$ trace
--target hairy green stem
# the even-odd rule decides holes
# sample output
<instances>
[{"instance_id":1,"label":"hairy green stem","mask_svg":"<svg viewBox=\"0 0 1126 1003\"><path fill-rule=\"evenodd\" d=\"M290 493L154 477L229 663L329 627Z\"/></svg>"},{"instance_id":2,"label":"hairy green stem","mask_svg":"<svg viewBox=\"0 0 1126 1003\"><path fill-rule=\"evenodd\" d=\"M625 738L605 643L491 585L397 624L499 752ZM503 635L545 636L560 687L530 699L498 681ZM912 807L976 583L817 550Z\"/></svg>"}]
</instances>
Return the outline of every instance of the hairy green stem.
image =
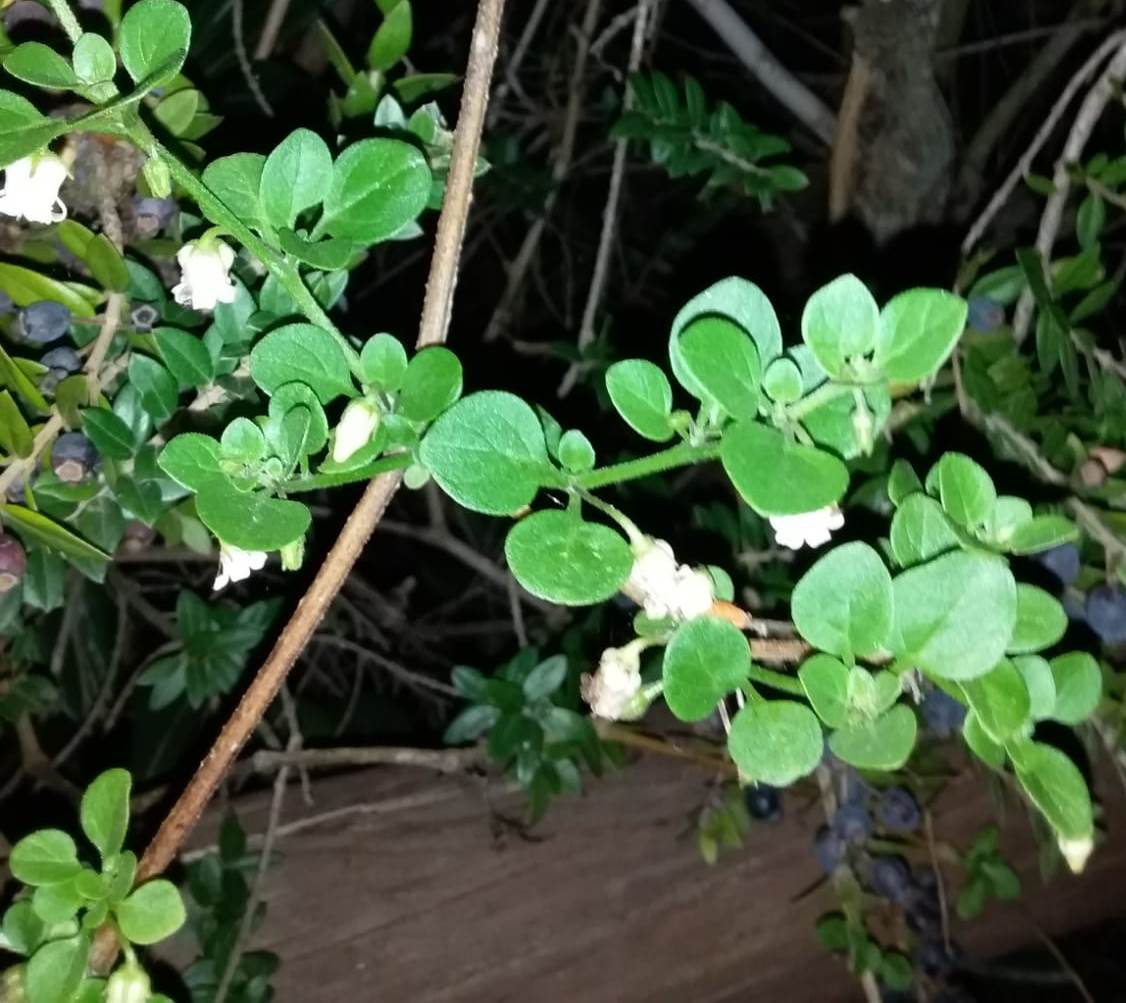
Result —
<instances>
[{"instance_id":1,"label":"hairy green stem","mask_svg":"<svg viewBox=\"0 0 1126 1003\"><path fill-rule=\"evenodd\" d=\"M76 42L83 32L81 27L67 0L48 0L52 12L64 30L71 42Z\"/></svg>"},{"instance_id":2,"label":"hairy green stem","mask_svg":"<svg viewBox=\"0 0 1126 1003\"><path fill-rule=\"evenodd\" d=\"M817 388L808 395L786 408L787 415L792 419L798 419L838 397L852 392L856 384L834 382L830 381Z\"/></svg>"},{"instance_id":3,"label":"hairy green stem","mask_svg":"<svg viewBox=\"0 0 1126 1003\"><path fill-rule=\"evenodd\" d=\"M413 461L409 453L404 452L386 455L372 462L345 472L330 472L292 479L282 484L281 489L285 494L294 494L360 482L365 482L382 473L405 468Z\"/></svg>"},{"instance_id":4,"label":"hairy green stem","mask_svg":"<svg viewBox=\"0 0 1126 1003\"><path fill-rule=\"evenodd\" d=\"M671 469L715 459L719 456L720 445L717 441L700 445L680 444L651 455L596 469L575 477L574 482L577 487L588 490L592 490L626 481L645 477Z\"/></svg>"},{"instance_id":5,"label":"hairy green stem","mask_svg":"<svg viewBox=\"0 0 1126 1003\"><path fill-rule=\"evenodd\" d=\"M752 664L750 671L750 678L755 682L792 695L805 696L804 688L797 678Z\"/></svg>"}]
</instances>

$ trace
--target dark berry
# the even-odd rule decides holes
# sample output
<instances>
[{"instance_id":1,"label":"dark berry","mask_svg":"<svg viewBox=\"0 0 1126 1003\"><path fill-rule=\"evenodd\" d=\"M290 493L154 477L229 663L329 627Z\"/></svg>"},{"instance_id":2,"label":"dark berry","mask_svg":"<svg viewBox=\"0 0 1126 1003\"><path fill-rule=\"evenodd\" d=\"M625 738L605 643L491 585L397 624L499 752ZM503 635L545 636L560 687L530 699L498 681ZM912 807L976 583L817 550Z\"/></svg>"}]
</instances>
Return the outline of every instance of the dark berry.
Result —
<instances>
[{"instance_id":1,"label":"dark berry","mask_svg":"<svg viewBox=\"0 0 1126 1003\"><path fill-rule=\"evenodd\" d=\"M942 690L934 688L926 693L920 707L923 716L932 732L939 737L948 737L961 729L966 715L966 708L958 701Z\"/></svg>"},{"instance_id":2,"label":"dark berry","mask_svg":"<svg viewBox=\"0 0 1126 1003\"><path fill-rule=\"evenodd\" d=\"M72 319L72 314L66 306L53 301L39 301L30 304L19 312L19 324L22 337L26 341L38 344L49 344L68 334Z\"/></svg>"},{"instance_id":3,"label":"dark berry","mask_svg":"<svg viewBox=\"0 0 1126 1003\"><path fill-rule=\"evenodd\" d=\"M1072 543L1066 543L1042 552L1036 556L1035 560L1057 577L1064 585L1068 585L1075 581L1079 573L1081 564L1079 551L1076 545Z\"/></svg>"},{"instance_id":4,"label":"dark berry","mask_svg":"<svg viewBox=\"0 0 1126 1003\"><path fill-rule=\"evenodd\" d=\"M83 434L75 432L68 432L59 437L52 448L51 457L52 468L60 480L69 483L79 483L92 473L98 461L98 453L92 442Z\"/></svg>"},{"instance_id":5,"label":"dark berry","mask_svg":"<svg viewBox=\"0 0 1126 1003\"><path fill-rule=\"evenodd\" d=\"M0 315L6 314L12 312L14 308L14 305L12 300L8 294L2 290L0 290Z\"/></svg>"},{"instance_id":6,"label":"dark berry","mask_svg":"<svg viewBox=\"0 0 1126 1003\"><path fill-rule=\"evenodd\" d=\"M1093 631L1106 643L1115 644L1126 642L1126 591L1117 585L1110 586L1104 585L1092 589L1088 594L1085 606L1086 621Z\"/></svg>"},{"instance_id":7,"label":"dark berry","mask_svg":"<svg viewBox=\"0 0 1126 1003\"><path fill-rule=\"evenodd\" d=\"M7 500L12 503L22 505L26 504L27 499L26 490L26 483L22 474L17 476L7 488L6 495ZM32 476L33 480L35 476L33 472Z\"/></svg>"},{"instance_id":8,"label":"dark berry","mask_svg":"<svg viewBox=\"0 0 1126 1003\"><path fill-rule=\"evenodd\" d=\"M177 209L177 205L174 199L168 198L138 197L133 200L134 213L138 229L144 235L154 235L164 229L170 222Z\"/></svg>"},{"instance_id":9,"label":"dark berry","mask_svg":"<svg viewBox=\"0 0 1126 1003\"><path fill-rule=\"evenodd\" d=\"M26 554L18 540L6 534L0 533L0 593L6 593L16 586L22 578L26 569Z\"/></svg>"},{"instance_id":10,"label":"dark berry","mask_svg":"<svg viewBox=\"0 0 1126 1003\"><path fill-rule=\"evenodd\" d=\"M832 821L833 830L845 843L853 845L860 845L864 843L871 832L871 819L865 806L860 803L853 802L841 805L834 814Z\"/></svg>"},{"instance_id":11,"label":"dark berry","mask_svg":"<svg viewBox=\"0 0 1126 1003\"><path fill-rule=\"evenodd\" d=\"M913 886L910 869L906 861L900 856L882 856L872 858L868 882L871 889L877 896L899 904L906 901Z\"/></svg>"},{"instance_id":12,"label":"dark berry","mask_svg":"<svg viewBox=\"0 0 1126 1003\"><path fill-rule=\"evenodd\" d=\"M772 786L764 784L756 784L743 789L744 797L747 809L752 818L762 821L773 822L782 820L782 807L780 795L778 789Z\"/></svg>"},{"instance_id":13,"label":"dark berry","mask_svg":"<svg viewBox=\"0 0 1126 1003\"><path fill-rule=\"evenodd\" d=\"M882 792L877 803L876 814L882 826L891 833L910 833L918 829L922 819L921 811L917 800L912 792L902 787L889 787Z\"/></svg>"},{"instance_id":14,"label":"dark berry","mask_svg":"<svg viewBox=\"0 0 1126 1003\"><path fill-rule=\"evenodd\" d=\"M818 864L826 874L834 873L843 860L845 851L845 843L834 831L827 826L822 826L816 833L814 843L814 851Z\"/></svg>"},{"instance_id":15,"label":"dark berry","mask_svg":"<svg viewBox=\"0 0 1126 1003\"><path fill-rule=\"evenodd\" d=\"M52 349L44 354L39 362L51 370L62 370L68 375L78 372L81 368L81 361L74 349L65 346Z\"/></svg>"},{"instance_id":16,"label":"dark berry","mask_svg":"<svg viewBox=\"0 0 1126 1003\"><path fill-rule=\"evenodd\" d=\"M996 329L1004 323L1005 313L1003 306L989 297L980 296L969 298L968 306L967 326L977 331L991 331Z\"/></svg>"}]
</instances>

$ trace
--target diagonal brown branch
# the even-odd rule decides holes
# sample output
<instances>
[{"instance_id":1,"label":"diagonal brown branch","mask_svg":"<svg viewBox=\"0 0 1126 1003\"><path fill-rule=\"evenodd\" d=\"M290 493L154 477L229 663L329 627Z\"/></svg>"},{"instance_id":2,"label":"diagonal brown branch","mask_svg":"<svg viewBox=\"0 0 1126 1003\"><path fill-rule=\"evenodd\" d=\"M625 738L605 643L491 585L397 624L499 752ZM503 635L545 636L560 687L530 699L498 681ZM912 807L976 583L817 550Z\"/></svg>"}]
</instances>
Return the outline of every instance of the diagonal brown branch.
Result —
<instances>
[{"instance_id":1,"label":"diagonal brown branch","mask_svg":"<svg viewBox=\"0 0 1126 1003\"><path fill-rule=\"evenodd\" d=\"M381 475L371 481L273 648L198 769L147 848L138 869L138 881L161 873L174 859L239 752L263 716L348 575L399 486L401 472ZM469 207L475 164L495 60L504 0L480 0L472 36L469 58L442 212L440 216L418 340L419 347L445 341L462 241ZM95 971L106 971L112 964L118 948L114 932L108 925L100 930L92 962Z\"/></svg>"}]
</instances>

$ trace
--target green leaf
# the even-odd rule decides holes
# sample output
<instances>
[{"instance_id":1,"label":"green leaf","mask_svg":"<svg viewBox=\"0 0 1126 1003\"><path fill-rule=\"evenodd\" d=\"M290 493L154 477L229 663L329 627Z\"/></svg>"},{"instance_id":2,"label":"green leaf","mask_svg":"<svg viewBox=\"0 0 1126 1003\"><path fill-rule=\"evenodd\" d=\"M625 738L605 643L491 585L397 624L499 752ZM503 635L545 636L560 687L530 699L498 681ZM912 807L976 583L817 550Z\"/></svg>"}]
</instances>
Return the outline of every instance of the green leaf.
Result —
<instances>
[{"instance_id":1,"label":"green leaf","mask_svg":"<svg viewBox=\"0 0 1126 1003\"><path fill-rule=\"evenodd\" d=\"M463 709L448 725L443 735L443 742L448 745L460 745L475 741L493 726L500 717L500 711L492 706L481 704L473 704Z\"/></svg>"},{"instance_id":2,"label":"green leaf","mask_svg":"<svg viewBox=\"0 0 1126 1003\"><path fill-rule=\"evenodd\" d=\"M746 639L738 628L722 619L704 616L689 621L680 626L670 639L664 655L663 668L664 696L669 708L676 717L684 721L700 721L714 712L719 701L747 680L751 662L749 646Z\"/></svg>"},{"instance_id":3,"label":"green leaf","mask_svg":"<svg viewBox=\"0 0 1126 1003\"><path fill-rule=\"evenodd\" d=\"M422 440L419 457L445 492L461 505L474 511L495 515L507 515L515 512L532 501L541 485L558 483L557 475L549 463L542 427L533 409L518 397L502 391L486 391L470 395L457 402L437 419Z\"/></svg>"},{"instance_id":4,"label":"green leaf","mask_svg":"<svg viewBox=\"0 0 1126 1003\"><path fill-rule=\"evenodd\" d=\"M28 537L67 557L83 561L90 561L100 564L109 560L109 556L79 537L63 526L44 515L23 506L12 504L0 504L0 516Z\"/></svg>"},{"instance_id":5,"label":"green leaf","mask_svg":"<svg viewBox=\"0 0 1126 1003\"><path fill-rule=\"evenodd\" d=\"M880 316L878 305L865 285L855 275L845 274L815 292L806 303L801 320L802 337L825 372L834 377L842 376L849 360L870 353L875 346L879 332Z\"/></svg>"},{"instance_id":6,"label":"green leaf","mask_svg":"<svg viewBox=\"0 0 1126 1003\"><path fill-rule=\"evenodd\" d=\"M0 445L7 452L22 457L30 457L34 448L34 436L16 401L6 389L0 392Z\"/></svg>"},{"instance_id":7,"label":"green leaf","mask_svg":"<svg viewBox=\"0 0 1126 1003\"><path fill-rule=\"evenodd\" d=\"M2 65L12 76L34 86L62 90L79 86L79 80L68 62L51 47L40 42L27 42L16 46L5 58Z\"/></svg>"},{"instance_id":8,"label":"green leaf","mask_svg":"<svg viewBox=\"0 0 1126 1003\"><path fill-rule=\"evenodd\" d=\"M584 522L572 512L544 511L531 514L515 524L506 538L505 551L508 566L523 587L538 597L564 605L587 605L603 601L614 595L629 575L633 562L633 555L628 543L617 531L600 524Z\"/></svg>"},{"instance_id":9,"label":"green leaf","mask_svg":"<svg viewBox=\"0 0 1126 1003\"><path fill-rule=\"evenodd\" d=\"M64 118L43 119L39 122L17 126L5 131L0 131L0 167L5 167L18 160L36 153L44 148L53 140L67 131L68 123ZM22 271L31 271L4 263L3 267L5 271L15 269ZM0 109L0 121L4 118ZM53 284L56 280L44 280ZM6 288L4 285L0 284L0 288Z\"/></svg>"},{"instance_id":10,"label":"green leaf","mask_svg":"<svg viewBox=\"0 0 1126 1003\"><path fill-rule=\"evenodd\" d=\"M877 552L866 543L854 542L837 547L820 558L797 583L792 594L791 611L797 631L813 646L851 661L854 656L878 652L886 646L892 622L892 580L887 568Z\"/></svg>"},{"instance_id":11,"label":"green leaf","mask_svg":"<svg viewBox=\"0 0 1126 1003\"><path fill-rule=\"evenodd\" d=\"M191 23L187 8L174 0L141 0L128 10L120 24L119 49L122 63L133 80L152 88L171 80L183 66L190 46Z\"/></svg>"},{"instance_id":12,"label":"green leaf","mask_svg":"<svg viewBox=\"0 0 1126 1003\"><path fill-rule=\"evenodd\" d=\"M1052 746L1037 742L1028 742L1013 756L1017 778L1033 802L1060 836L1069 839L1091 838L1093 832L1093 816L1089 791L1080 771L1066 754Z\"/></svg>"},{"instance_id":13,"label":"green leaf","mask_svg":"<svg viewBox=\"0 0 1126 1003\"><path fill-rule=\"evenodd\" d=\"M668 379L660 368L648 361L633 359L615 363L608 368L605 375L606 388L613 405L626 423L641 436L652 441L664 442L673 437L674 433L669 424L672 404L672 391Z\"/></svg>"},{"instance_id":14,"label":"green leaf","mask_svg":"<svg viewBox=\"0 0 1126 1003\"><path fill-rule=\"evenodd\" d=\"M368 139L352 144L335 160L331 188L324 202L324 215L318 227L332 236L373 244L391 237L418 216L426 206L431 190L431 172L423 155L414 146L392 139Z\"/></svg>"},{"instance_id":15,"label":"green leaf","mask_svg":"<svg viewBox=\"0 0 1126 1003\"><path fill-rule=\"evenodd\" d=\"M593 446L584 433L574 429L566 431L561 437L557 449L560 465L570 473L579 474L587 472L594 468L596 456Z\"/></svg>"},{"instance_id":16,"label":"green leaf","mask_svg":"<svg viewBox=\"0 0 1126 1003\"><path fill-rule=\"evenodd\" d=\"M271 422L278 421L284 424L287 414L298 407L308 412L309 423L304 432L304 449L308 455L318 451L327 443L329 431L328 421L323 408L313 390L303 383L297 382L282 385L275 390L269 403L269 417Z\"/></svg>"},{"instance_id":17,"label":"green leaf","mask_svg":"<svg viewBox=\"0 0 1126 1003\"><path fill-rule=\"evenodd\" d=\"M756 285L742 278L732 277L718 282L693 298L679 311L673 321L669 343L670 364L676 378L696 399L703 399L705 395L702 389L696 385L680 354L679 338L681 333L693 320L705 315L719 315L736 324L749 334L756 345L760 364L765 367L782 352L781 328L774 310L767 297Z\"/></svg>"},{"instance_id":18,"label":"green leaf","mask_svg":"<svg viewBox=\"0 0 1126 1003\"><path fill-rule=\"evenodd\" d=\"M997 770L1001 769L1005 761L1005 749L990 736L984 728L976 714L972 710L967 713L963 726L963 738L968 748L984 763L993 769Z\"/></svg>"},{"instance_id":19,"label":"green leaf","mask_svg":"<svg viewBox=\"0 0 1126 1003\"><path fill-rule=\"evenodd\" d=\"M103 861L103 875L105 882L106 898L112 905L124 899L133 887L138 864L137 856L131 851L125 851L113 857Z\"/></svg>"},{"instance_id":20,"label":"green leaf","mask_svg":"<svg viewBox=\"0 0 1126 1003\"><path fill-rule=\"evenodd\" d=\"M557 655L540 662L523 680L522 687L527 701L533 701L545 698L556 692L566 679L568 666L566 655Z\"/></svg>"},{"instance_id":21,"label":"green leaf","mask_svg":"<svg viewBox=\"0 0 1126 1003\"><path fill-rule=\"evenodd\" d=\"M690 323L682 332L678 340L680 359L693 380L693 385L704 392L706 400L715 402L733 417L751 419L757 417L761 368L755 344L740 327L723 317L701 317Z\"/></svg>"},{"instance_id":22,"label":"green leaf","mask_svg":"<svg viewBox=\"0 0 1126 1003\"><path fill-rule=\"evenodd\" d=\"M30 902L25 899L16 902L8 908L3 917L2 932L7 944L7 948L19 954L30 955L40 943L45 933L45 925L35 913Z\"/></svg>"},{"instance_id":23,"label":"green leaf","mask_svg":"<svg viewBox=\"0 0 1126 1003\"><path fill-rule=\"evenodd\" d=\"M367 54L367 61L370 68L377 71L385 71L389 69L404 56L409 49L412 35L412 10L409 0L400 0L388 13L373 38Z\"/></svg>"},{"instance_id":24,"label":"green leaf","mask_svg":"<svg viewBox=\"0 0 1126 1003\"><path fill-rule=\"evenodd\" d=\"M1076 526L1064 517L1052 515L1036 516L1030 521L1013 529L1007 548L1013 554L1028 555L1052 548L1061 544L1077 540L1079 535Z\"/></svg>"},{"instance_id":25,"label":"green leaf","mask_svg":"<svg viewBox=\"0 0 1126 1003\"><path fill-rule=\"evenodd\" d=\"M82 866L78 860L76 843L67 833L56 829L44 829L35 832L17 842L12 848L9 860L9 867L13 877L25 884L36 886L62 883L72 880L79 872Z\"/></svg>"},{"instance_id":26,"label":"green leaf","mask_svg":"<svg viewBox=\"0 0 1126 1003\"><path fill-rule=\"evenodd\" d=\"M967 303L959 297L940 289L915 289L899 294L887 303L880 314L880 328L874 361L887 379L898 382L915 383L936 371L948 357L964 328L967 314Z\"/></svg>"},{"instance_id":27,"label":"green leaf","mask_svg":"<svg viewBox=\"0 0 1126 1003\"><path fill-rule=\"evenodd\" d=\"M896 561L901 567L908 567L925 562L959 545L959 540L940 504L935 500L920 492L915 492L902 499L892 519L890 530L890 546Z\"/></svg>"},{"instance_id":28,"label":"green leaf","mask_svg":"<svg viewBox=\"0 0 1126 1003\"><path fill-rule=\"evenodd\" d=\"M811 512L838 502L848 487L848 470L836 456L815 448L787 441L781 432L759 422L736 422L725 431L721 445L721 460L728 477L747 503L761 515L784 515Z\"/></svg>"},{"instance_id":29,"label":"green leaf","mask_svg":"<svg viewBox=\"0 0 1126 1003\"><path fill-rule=\"evenodd\" d=\"M763 377L763 390L772 401L782 404L789 404L798 400L802 395L803 384L800 371L797 365L790 358L777 358L767 368Z\"/></svg>"},{"instance_id":30,"label":"green leaf","mask_svg":"<svg viewBox=\"0 0 1126 1003\"><path fill-rule=\"evenodd\" d=\"M164 422L175 412L178 398L178 387L175 379L165 367L151 358L135 352L130 358L128 369L129 380L139 393L142 406L158 425Z\"/></svg>"},{"instance_id":31,"label":"green leaf","mask_svg":"<svg viewBox=\"0 0 1126 1003\"><path fill-rule=\"evenodd\" d=\"M884 771L898 769L906 763L914 746L917 732L917 720L913 711L902 703L869 723L859 723L834 732L829 736L829 747L834 754L843 761L857 768Z\"/></svg>"},{"instance_id":32,"label":"green leaf","mask_svg":"<svg viewBox=\"0 0 1126 1003\"><path fill-rule=\"evenodd\" d=\"M201 339L187 332L175 328L159 327L152 332L159 353L173 376L183 388L201 387L207 385L215 374L211 355Z\"/></svg>"},{"instance_id":33,"label":"green leaf","mask_svg":"<svg viewBox=\"0 0 1126 1003\"><path fill-rule=\"evenodd\" d=\"M798 670L798 677L815 712L829 728L839 728L847 725L849 714L849 671L841 661L829 655L817 653L808 658Z\"/></svg>"},{"instance_id":34,"label":"green leaf","mask_svg":"<svg viewBox=\"0 0 1126 1003\"><path fill-rule=\"evenodd\" d=\"M1051 717L1057 701L1056 685L1051 666L1046 659L1036 655L1023 655L1012 658L1012 662L1022 677L1030 697L1030 715L1033 720L1041 720Z\"/></svg>"},{"instance_id":35,"label":"green leaf","mask_svg":"<svg viewBox=\"0 0 1126 1003\"><path fill-rule=\"evenodd\" d=\"M76 936L52 941L39 948L27 963L24 982L28 1003L69 1003L84 979L90 952L90 938L85 932Z\"/></svg>"},{"instance_id":36,"label":"green leaf","mask_svg":"<svg viewBox=\"0 0 1126 1003\"><path fill-rule=\"evenodd\" d=\"M96 312L90 300L76 291L80 287L73 283L65 283L41 274L34 270L5 262L0 262L0 289L7 293L15 305L23 307L38 301L49 300L63 304L79 319L94 319ZM0 136L0 151L3 150L4 137ZM0 154L0 162L5 158Z\"/></svg>"},{"instance_id":37,"label":"green leaf","mask_svg":"<svg viewBox=\"0 0 1126 1003\"><path fill-rule=\"evenodd\" d=\"M398 396L396 411L413 422L429 422L436 418L459 398L462 388L462 366L455 354L441 346L431 346L416 353L407 366Z\"/></svg>"},{"instance_id":38,"label":"green leaf","mask_svg":"<svg viewBox=\"0 0 1126 1003\"><path fill-rule=\"evenodd\" d=\"M787 786L814 771L823 756L824 741L821 726L813 712L803 704L788 700L752 701L738 712L732 721L728 744L729 752L742 775L752 780L777 786Z\"/></svg>"},{"instance_id":39,"label":"green leaf","mask_svg":"<svg viewBox=\"0 0 1126 1003\"><path fill-rule=\"evenodd\" d=\"M911 464L904 460L896 460L893 464L889 473L887 487L889 498L893 505L899 506L914 493L923 491L923 485Z\"/></svg>"},{"instance_id":40,"label":"green leaf","mask_svg":"<svg viewBox=\"0 0 1126 1003\"><path fill-rule=\"evenodd\" d=\"M220 437L220 445L223 457L240 463L251 464L257 462L266 455L266 441L262 430L253 420L243 417L238 417L228 424Z\"/></svg>"},{"instance_id":41,"label":"green leaf","mask_svg":"<svg viewBox=\"0 0 1126 1003\"><path fill-rule=\"evenodd\" d=\"M36 889L32 897L32 905L38 917L49 925L61 924L74 919L82 903L82 897L76 887L75 880L63 883L42 886Z\"/></svg>"},{"instance_id":42,"label":"green leaf","mask_svg":"<svg viewBox=\"0 0 1126 1003\"><path fill-rule=\"evenodd\" d=\"M312 389L323 405L342 395L351 396L355 392L350 373L348 361L341 347L329 332L309 323L294 323L272 330L255 344L250 355L250 369L253 380L266 394L271 394L281 386L293 382L303 383Z\"/></svg>"},{"instance_id":43,"label":"green leaf","mask_svg":"<svg viewBox=\"0 0 1126 1003\"><path fill-rule=\"evenodd\" d=\"M157 460L158 466L175 481L187 489L198 492L217 482L222 483L225 479L220 463L220 443L211 437L197 433L185 433L176 436L163 448Z\"/></svg>"},{"instance_id":44,"label":"green leaf","mask_svg":"<svg viewBox=\"0 0 1126 1003\"><path fill-rule=\"evenodd\" d=\"M79 80L86 85L112 80L117 68L116 58L109 42L98 33L86 32L75 42L72 59L75 72Z\"/></svg>"},{"instance_id":45,"label":"green leaf","mask_svg":"<svg viewBox=\"0 0 1126 1003\"><path fill-rule=\"evenodd\" d=\"M997 499L993 512L986 522L986 538L1000 548L1007 548L1017 528L1032 520L1032 507L1025 499L1008 495L1000 495Z\"/></svg>"},{"instance_id":46,"label":"green leaf","mask_svg":"<svg viewBox=\"0 0 1126 1003\"><path fill-rule=\"evenodd\" d=\"M260 179L259 200L268 222L277 227L293 227L302 212L321 203L327 194L333 178L332 156L327 145L318 135L307 129L301 127L290 134L267 156Z\"/></svg>"},{"instance_id":47,"label":"green leaf","mask_svg":"<svg viewBox=\"0 0 1126 1003\"><path fill-rule=\"evenodd\" d=\"M303 538L311 523L311 517L308 507L296 501L276 499L257 493L244 493L221 481L214 481L202 488L196 498L196 508L199 518L222 542L250 551L268 551L277 550Z\"/></svg>"},{"instance_id":48,"label":"green leaf","mask_svg":"<svg viewBox=\"0 0 1126 1003\"><path fill-rule=\"evenodd\" d=\"M17 46L6 57L3 62L5 70L13 76L34 86L52 89L68 89L78 86L80 82L70 64L60 55L48 46L39 42L26 42Z\"/></svg>"},{"instance_id":49,"label":"green leaf","mask_svg":"<svg viewBox=\"0 0 1126 1003\"><path fill-rule=\"evenodd\" d=\"M1085 652L1073 652L1058 656L1049 662L1055 686L1055 702L1048 716L1065 724L1076 725L1090 717L1096 709L1102 697L1103 687L1103 676L1099 665L1093 656Z\"/></svg>"},{"instance_id":50,"label":"green leaf","mask_svg":"<svg viewBox=\"0 0 1126 1003\"><path fill-rule=\"evenodd\" d=\"M179 892L175 885L165 879L156 879L143 884L115 907L114 912L122 934L133 943L147 946L160 942L173 934L182 926L186 919L185 909Z\"/></svg>"},{"instance_id":51,"label":"green leaf","mask_svg":"<svg viewBox=\"0 0 1126 1003\"><path fill-rule=\"evenodd\" d=\"M406 350L398 339L387 333L378 333L367 340L362 347L360 358L361 377L365 383L372 384L387 392L396 392L401 385L408 366L408 358Z\"/></svg>"},{"instance_id":52,"label":"green leaf","mask_svg":"<svg viewBox=\"0 0 1126 1003\"><path fill-rule=\"evenodd\" d=\"M997 744L1003 744L1021 732L1031 715L1031 698L1022 674L1009 659L1003 659L989 673L961 683L963 691L982 728Z\"/></svg>"},{"instance_id":53,"label":"green leaf","mask_svg":"<svg viewBox=\"0 0 1126 1003\"><path fill-rule=\"evenodd\" d=\"M392 85L401 101L409 105L426 95L449 87L460 79L459 75L448 73L414 73L395 80Z\"/></svg>"},{"instance_id":54,"label":"green leaf","mask_svg":"<svg viewBox=\"0 0 1126 1003\"><path fill-rule=\"evenodd\" d=\"M894 621L892 649L901 661L913 664L930 675L962 681L986 673L998 663L1008 646L1016 619L1016 584L1006 563L999 558L977 553L953 552L904 572L893 580Z\"/></svg>"},{"instance_id":55,"label":"green leaf","mask_svg":"<svg viewBox=\"0 0 1126 1003\"><path fill-rule=\"evenodd\" d=\"M283 228L277 232L278 243L282 250L301 261L323 271L333 271L347 268L357 256L357 246L350 241L333 239L310 242L296 235L293 231Z\"/></svg>"},{"instance_id":56,"label":"green leaf","mask_svg":"<svg viewBox=\"0 0 1126 1003\"><path fill-rule=\"evenodd\" d=\"M99 775L89 786L82 797L80 818L83 831L92 844L96 847L104 860L121 852L129 822L132 779L129 773L122 769L111 769Z\"/></svg>"},{"instance_id":57,"label":"green leaf","mask_svg":"<svg viewBox=\"0 0 1126 1003\"><path fill-rule=\"evenodd\" d=\"M984 525L993 513L997 498L995 487L987 472L977 463L963 454L952 452L945 454L927 476L927 491L938 494L944 510L955 522L967 528L972 528Z\"/></svg>"},{"instance_id":58,"label":"green leaf","mask_svg":"<svg viewBox=\"0 0 1126 1003\"><path fill-rule=\"evenodd\" d=\"M253 227L261 229L265 211L259 196L266 157L256 153L238 153L229 156L218 158L207 165L202 174L203 183L227 206L236 217Z\"/></svg>"},{"instance_id":59,"label":"green leaf","mask_svg":"<svg viewBox=\"0 0 1126 1003\"><path fill-rule=\"evenodd\" d=\"M1038 587L1021 583L1017 587L1017 615L1012 637L1006 650L1010 653L1019 654L1031 653L1050 647L1061 639L1067 628L1067 615L1061 604L1051 595Z\"/></svg>"},{"instance_id":60,"label":"green leaf","mask_svg":"<svg viewBox=\"0 0 1126 1003\"><path fill-rule=\"evenodd\" d=\"M1081 247L1085 249L1094 247L1098 244L1099 238L1104 226L1106 217L1106 206L1102 197L1094 192L1089 192L1081 202L1076 215L1076 236Z\"/></svg>"}]
</instances>

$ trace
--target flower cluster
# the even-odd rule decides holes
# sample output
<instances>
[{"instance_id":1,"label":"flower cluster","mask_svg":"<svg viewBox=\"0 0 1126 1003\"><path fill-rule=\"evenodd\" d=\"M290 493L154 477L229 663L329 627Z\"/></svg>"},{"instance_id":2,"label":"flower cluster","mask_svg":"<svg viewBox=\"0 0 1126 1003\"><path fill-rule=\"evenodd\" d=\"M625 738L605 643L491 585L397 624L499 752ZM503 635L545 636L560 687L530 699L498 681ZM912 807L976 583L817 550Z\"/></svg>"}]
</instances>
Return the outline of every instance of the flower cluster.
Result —
<instances>
[{"instance_id":1,"label":"flower cluster","mask_svg":"<svg viewBox=\"0 0 1126 1003\"><path fill-rule=\"evenodd\" d=\"M267 554L261 551L247 551L240 548L223 544L220 553L220 567L213 585L213 590L218 591L233 582L237 583L248 579L253 572L261 570L265 566Z\"/></svg>"},{"instance_id":2,"label":"flower cluster","mask_svg":"<svg viewBox=\"0 0 1126 1003\"><path fill-rule=\"evenodd\" d=\"M59 196L60 189L68 174L67 166L60 157L47 150L10 163L5 169L5 185L0 191L0 213L40 224L59 223L67 218L67 210Z\"/></svg>"},{"instance_id":3,"label":"flower cluster","mask_svg":"<svg viewBox=\"0 0 1126 1003\"><path fill-rule=\"evenodd\" d=\"M667 542L646 537L634 545L635 561L622 591L642 607L646 615L652 619L689 620L709 613L714 603L714 587L711 577L704 571L678 563L671 547Z\"/></svg>"},{"instance_id":4,"label":"flower cluster","mask_svg":"<svg viewBox=\"0 0 1126 1003\"><path fill-rule=\"evenodd\" d=\"M844 515L836 505L809 512L794 515L774 516L768 518L778 545L793 550L800 550L803 546L818 547L823 545L831 539L832 532L841 529L844 523Z\"/></svg>"},{"instance_id":5,"label":"flower cluster","mask_svg":"<svg viewBox=\"0 0 1126 1003\"><path fill-rule=\"evenodd\" d=\"M596 673L584 674L581 679L581 694L584 701L589 705L594 716L608 720L636 720L643 716L651 700L642 684L640 669L640 654L645 642L637 640L620 648L609 648L602 653Z\"/></svg>"}]
</instances>

